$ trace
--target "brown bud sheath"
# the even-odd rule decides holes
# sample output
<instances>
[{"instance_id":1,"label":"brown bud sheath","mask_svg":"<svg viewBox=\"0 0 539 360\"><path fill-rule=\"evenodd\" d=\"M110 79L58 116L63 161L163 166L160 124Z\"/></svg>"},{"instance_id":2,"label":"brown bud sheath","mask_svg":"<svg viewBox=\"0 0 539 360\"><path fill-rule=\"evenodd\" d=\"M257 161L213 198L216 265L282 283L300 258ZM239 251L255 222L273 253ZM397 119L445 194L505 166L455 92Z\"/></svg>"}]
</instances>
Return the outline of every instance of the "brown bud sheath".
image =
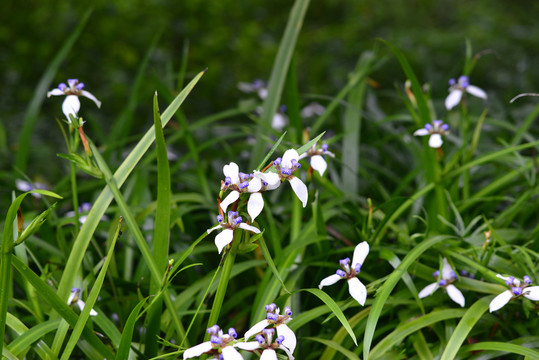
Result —
<instances>
[{"instance_id":1,"label":"brown bud sheath","mask_svg":"<svg viewBox=\"0 0 539 360\"><path fill-rule=\"evenodd\" d=\"M19 235L23 230L23 216L20 207L19 208L17 211L17 228Z\"/></svg>"}]
</instances>

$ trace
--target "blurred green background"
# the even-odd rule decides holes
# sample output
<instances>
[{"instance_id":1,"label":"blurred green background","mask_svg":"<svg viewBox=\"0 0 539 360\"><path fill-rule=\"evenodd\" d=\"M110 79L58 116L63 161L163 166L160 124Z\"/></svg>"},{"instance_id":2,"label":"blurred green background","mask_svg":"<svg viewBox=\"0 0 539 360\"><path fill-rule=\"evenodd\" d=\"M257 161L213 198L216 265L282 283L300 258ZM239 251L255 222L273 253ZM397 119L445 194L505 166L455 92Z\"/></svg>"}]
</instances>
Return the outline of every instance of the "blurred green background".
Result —
<instances>
[{"instance_id":1,"label":"blurred green background","mask_svg":"<svg viewBox=\"0 0 539 360\"><path fill-rule=\"evenodd\" d=\"M96 142L107 132L127 106L141 63L155 41L136 98L130 135L138 135L151 125L151 101L154 91L165 88L175 91L183 53L188 48L186 81L207 66L208 70L183 107L186 117L194 119L235 107L244 95L237 90L238 81L251 81L258 78L267 80L293 2L280 0L269 2L226 0L207 2L192 0L175 1L153 0L75 2L71 1L20 1L6 0L2 2L0 28L0 115L4 132L1 147L1 169L12 171L22 120L40 77L91 5L93 10L84 31L54 78L50 88L69 78L78 78L104 103L100 111L88 99L82 99L82 113ZM376 48L389 59L370 76L379 86L373 90L384 112L390 115L403 107L394 89L406 80L396 60L377 38L385 39L404 51L421 81L430 83L439 113L444 114L442 102L447 93L447 79L460 75L464 61L466 39L470 40L475 53L485 51L474 70L470 82L485 89L489 95L490 117L524 117L535 104L534 97L519 101L518 107L507 102L520 92L539 92L539 69L535 50L539 36L536 16L539 12L539 3L518 1L395 1L391 0L339 1L311 1L297 45L296 62L300 91L306 104L312 96L333 96L342 88L361 53ZM68 166L54 155L65 147L54 118L62 118L60 97L44 100L34 134L28 175L42 174L50 180L65 171L57 165ZM161 99L161 108L166 107L166 101ZM237 121L250 121L245 116Z\"/></svg>"}]
</instances>

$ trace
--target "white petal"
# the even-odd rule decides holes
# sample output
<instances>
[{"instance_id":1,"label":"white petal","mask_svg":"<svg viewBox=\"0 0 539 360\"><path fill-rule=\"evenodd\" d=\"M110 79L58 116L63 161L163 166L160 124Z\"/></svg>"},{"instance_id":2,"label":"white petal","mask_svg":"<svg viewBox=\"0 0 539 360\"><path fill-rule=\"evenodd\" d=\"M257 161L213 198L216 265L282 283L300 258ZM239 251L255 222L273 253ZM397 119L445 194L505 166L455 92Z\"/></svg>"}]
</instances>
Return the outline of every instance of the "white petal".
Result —
<instances>
[{"instance_id":1,"label":"white petal","mask_svg":"<svg viewBox=\"0 0 539 360\"><path fill-rule=\"evenodd\" d=\"M30 191L34 189L34 186L30 183L26 181L20 179L16 179L15 184L17 189L21 191L26 192Z\"/></svg>"},{"instance_id":2,"label":"white petal","mask_svg":"<svg viewBox=\"0 0 539 360\"><path fill-rule=\"evenodd\" d=\"M212 349L212 343L209 341L202 343L188 349L183 353L183 359L186 359L200 356L201 355L208 352Z\"/></svg>"},{"instance_id":3,"label":"white petal","mask_svg":"<svg viewBox=\"0 0 539 360\"><path fill-rule=\"evenodd\" d=\"M255 227L242 222L242 223L239 224L239 228L256 233L260 233L261 231L257 228Z\"/></svg>"},{"instance_id":4,"label":"white petal","mask_svg":"<svg viewBox=\"0 0 539 360\"><path fill-rule=\"evenodd\" d=\"M47 97L54 96L66 95L65 94L62 90L58 89L60 88L56 88L48 92L47 93Z\"/></svg>"},{"instance_id":5,"label":"white petal","mask_svg":"<svg viewBox=\"0 0 539 360\"><path fill-rule=\"evenodd\" d=\"M100 108L101 104L101 103L94 95L87 91L83 90L82 89L81 95L91 100L95 103L98 108Z\"/></svg>"},{"instance_id":6,"label":"white petal","mask_svg":"<svg viewBox=\"0 0 539 360\"><path fill-rule=\"evenodd\" d=\"M91 309L89 315L92 316L96 316L99 314L93 309Z\"/></svg>"},{"instance_id":7,"label":"white petal","mask_svg":"<svg viewBox=\"0 0 539 360\"><path fill-rule=\"evenodd\" d=\"M425 136L430 134L430 133L427 129L423 128L416 130L413 135L416 136Z\"/></svg>"},{"instance_id":8,"label":"white petal","mask_svg":"<svg viewBox=\"0 0 539 360\"><path fill-rule=\"evenodd\" d=\"M296 159L297 160L299 156L298 152L294 149L289 149L284 153L282 158L281 165L284 168L292 168L292 159Z\"/></svg>"},{"instance_id":9,"label":"white petal","mask_svg":"<svg viewBox=\"0 0 539 360\"><path fill-rule=\"evenodd\" d=\"M448 294L451 299L462 307L466 306L465 305L465 300L463 295L460 290L457 289L454 285L450 284L446 288Z\"/></svg>"},{"instance_id":10,"label":"white petal","mask_svg":"<svg viewBox=\"0 0 539 360\"><path fill-rule=\"evenodd\" d=\"M512 299L513 295L510 290L506 290L494 298L491 302L489 306L489 311L491 312L495 311L499 309L505 305Z\"/></svg>"},{"instance_id":11,"label":"white petal","mask_svg":"<svg viewBox=\"0 0 539 360\"><path fill-rule=\"evenodd\" d=\"M319 289L320 289L324 286L327 286L332 285L339 281L339 280L343 279L342 277L336 274L334 274L325 278L321 281L319 285Z\"/></svg>"},{"instance_id":12,"label":"white petal","mask_svg":"<svg viewBox=\"0 0 539 360\"><path fill-rule=\"evenodd\" d=\"M259 333L269 325L269 323L267 319L264 319L256 324L244 334L244 341L247 341L250 337Z\"/></svg>"},{"instance_id":13,"label":"white petal","mask_svg":"<svg viewBox=\"0 0 539 360\"><path fill-rule=\"evenodd\" d=\"M232 191L221 203L220 205L222 210L226 212L228 206L238 200L240 196L240 193L237 191Z\"/></svg>"},{"instance_id":14,"label":"white petal","mask_svg":"<svg viewBox=\"0 0 539 360\"><path fill-rule=\"evenodd\" d=\"M451 266L448 262L446 258L443 258L443 262L441 278L447 280L451 279L451 276L454 271L453 270Z\"/></svg>"},{"instance_id":15,"label":"white petal","mask_svg":"<svg viewBox=\"0 0 539 360\"><path fill-rule=\"evenodd\" d=\"M276 327L276 328L278 336L284 336L284 339L282 343L285 346L293 353L295 349L297 342L296 336L294 332L285 324L281 324Z\"/></svg>"},{"instance_id":16,"label":"white petal","mask_svg":"<svg viewBox=\"0 0 539 360\"><path fill-rule=\"evenodd\" d=\"M268 183L268 186L266 186L266 191L271 190L277 189L281 184L281 182L279 177L276 173L275 175L277 176L278 180L277 182L273 183Z\"/></svg>"},{"instance_id":17,"label":"white petal","mask_svg":"<svg viewBox=\"0 0 539 360\"><path fill-rule=\"evenodd\" d=\"M263 198L261 193L254 193L250 195L250 196L247 207L248 212L253 222L255 219L261 212L263 210L264 204Z\"/></svg>"},{"instance_id":18,"label":"white petal","mask_svg":"<svg viewBox=\"0 0 539 360\"><path fill-rule=\"evenodd\" d=\"M289 360L294 360L294 356L293 356L291 351L285 346L282 343L278 348L286 352L287 356L288 356Z\"/></svg>"},{"instance_id":19,"label":"white petal","mask_svg":"<svg viewBox=\"0 0 539 360\"><path fill-rule=\"evenodd\" d=\"M215 230L223 227L220 224L212 228L208 229L207 228L207 233L209 234Z\"/></svg>"},{"instance_id":20,"label":"white petal","mask_svg":"<svg viewBox=\"0 0 539 360\"><path fill-rule=\"evenodd\" d=\"M478 87L477 86L469 85L470 86L466 87L466 92L472 95L486 100L487 99L487 95L485 91Z\"/></svg>"},{"instance_id":21,"label":"white petal","mask_svg":"<svg viewBox=\"0 0 539 360\"><path fill-rule=\"evenodd\" d=\"M272 121L272 125L271 125L273 129L280 131L286 126L288 122L288 118L284 115L279 113L276 113L273 118Z\"/></svg>"},{"instance_id":22,"label":"white petal","mask_svg":"<svg viewBox=\"0 0 539 360\"><path fill-rule=\"evenodd\" d=\"M430 295L435 292L438 288L438 283L431 283L421 290L418 295L419 298L423 298Z\"/></svg>"},{"instance_id":23,"label":"white petal","mask_svg":"<svg viewBox=\"0 0 539 360\"><path fill-rule=\"evenodd\" d=\"M67 304L70 305L71 305L72 302L76 294L76 292L71 292L69 298L68 296Z\"/></svg>"},{"instance_id":24,"label":"white petal","mask_svg":"<svg viewBox=\"0 0 539 360\"><path fill-rule=\"evenodd\" d=\"M313 169L319 172L319 173L322 177L327 168L327 164L324 158L320 155L315 155L311 157L311 159L310 164Z\"/></svg>"},{"instance_id":25,"label":"white petal","mask_svg":"<svg viewBox=\"0 0 539 360\"><path fill-rule=\"evenodd\" d=\"M68 95L64 101L62 107L63 112L69 122L71 121L69 115L72 114L76 119L77 117L78 112L80 109L80 102L78 96L74 95Z\"/></svg>"},{"instance_id":26,"label":"white petal","mask_svg":"<svg viewBox=\"0 0 539 360\"><path fill-rule=\"evenodd\" d=\"M442 138L440 134L432 134L429 139L429 146L432 148L439 148L442 146L443 142Z\"/></svg>"},{"instance_id":27,"label":"white petal","mask_svg":"<svg viewBox=\"0 0 539 360\"><path fill-rule=\"evenodd\" d=\"M305 206L306 208L308 197L308 193L307 186L297 177L293 176L288 179L292 188L296 195L302 203L304 208Z\"/></svg>"},{"instance_id":28,"label":"white petal","mask_svg":"<svg viewBox=\"0 0 539 360\"><path fill-rule=\"evenodd\" d=\"M221 253L224 247L233 241L233 230L229 229L225 229L215 237L215 244L218 248L218 252Z\"/></svg>"},{"instance_id":29,"label":"white petal","mask_svg":"<svg viewBox=\"0 0 539 360\"><path fill-rule=\"evenodd\" d=\"M367 290L366 288L357 277L353 277L349 279L348 280L349 290L350 294L360 305L364 305L366 300L367 294Z\"/></svg>"},{"instance_id":30,"label":"white petal","mask_svg":"<svg viewBox=\"0 0 539 360\"><path fill-rule=\"evenodd\" d=\"M445 105L447 110L451 110L451 109L459 104L461 100L463 93L461 90L454 90L450 92L450 94L446 97L445 101Z\"/></svg>"},{"instance_id":31,"label":"white petal","mask_svg":"<svg viewBox=\"0 0 539 360\"><path fill-rule=\"evenodd\" d=\"M243 350L252 351L256 349L260 348L260 343L259 345L258 341L254 341L250 342L239 342L233 345L236 347Z\"/></svg>"},{"instance_id":32,"label":"white petal","mask_svg":"<svg viewBox=\"0 0 539 360\"><path fill-rule=\"evenodd\" d=\"M225 165L224 164L223 171L225 177L230 177L232 182L232 184L238 184L239 182L239 168L237 164L233 162L229 163L231 164Z\"/></svg>"},{"instance_id":33,"label":"white petal","mask_svg":"<svg viewBox=\"0 0 539 360\"><path fill-rule=\"evenodd\" d=\"M222 349L222 353L224 360L243 360L243 358L239 352L232 346L227 346L223 348Z\"/></svg>"},{"instance_id":34,"label":"white petal","mask_svg":"<svg viewBox=\"0 0 539 360\"><path fill-rule=\"evenodd\" d=\"M252 83L248 82L240 82L237 84L237 88L241 91L247 93L253 92L254 91L254 87Z\"/></svg>"},{"instance_id":35,"label":"white petal","mask_svg":"<svg viewBox=\"0 0 539 360\"><path fill-rule=\"evenodd\" d=\"M533 301L539 301L539 286L531 286L533 287L528 287L524 289L524 296L529 299Z\"/></svg>"},{"instance_id":36,"label":"white petal","mask_svg":"<svg viewBox=\"0 0 539 360\"><path fill-rule=\"evenodd\" d=\"M357 263L363 265L365 259L369 252L369 244L365 241L362 242L355 247L351 265L354 269Z\"/></svg>"},{"instance_id":37,"label":"white petal","mask_svg":"<svg viewBox=\"0 0 539 360\"><path fill-rule=\"evenodd\" d=\"M260 191L260 190L262 187L262 181L260 177L256 176L255 177L249 181L248 189L247 187L248 192L254 193Z\"/></svg>"},{"instance_id":38,"label":"white petal","mask_svg":"<svg viewBox=\"0 0 539 360\"><path fill-rule=\"evenodd\" d=\"M269 184L267 185L277 185L277 188L280 183L280 178L278 174L269 172L270 173L260 173L263 180Z\"/></svg>"},{"instance_id":39,"label":"white petal","mask_svg":"<svg viewBox=\"0 0 539 360\"><path fill-rule=\"evenodd\" d=\"M260 98L260 99L264 100L267 96L268 92L266 88L262 87L264 88L260 88L257 92L257 93Z\"/></svg>"},{"instance_id":40,"label":"white petal","mask_svg":"<svg viewBox=\"0 0 539 360\"><path fill-rule=\"evenodd\" d=\"M495 276L505 281L509 280L510 278L511 277L507 277L500 275L502 274L498 274Z\"/></svg>"},{"instance_id":41,"label":"white petal","mask_svg":"<svg viewBox=\"0 0 539 360\"><path fill-rule=\"evenodd\" d=\"M278 360L275 350L271 349L267 349L262 352L260 359L261 360Z\"/></svg>"}]
</instances>

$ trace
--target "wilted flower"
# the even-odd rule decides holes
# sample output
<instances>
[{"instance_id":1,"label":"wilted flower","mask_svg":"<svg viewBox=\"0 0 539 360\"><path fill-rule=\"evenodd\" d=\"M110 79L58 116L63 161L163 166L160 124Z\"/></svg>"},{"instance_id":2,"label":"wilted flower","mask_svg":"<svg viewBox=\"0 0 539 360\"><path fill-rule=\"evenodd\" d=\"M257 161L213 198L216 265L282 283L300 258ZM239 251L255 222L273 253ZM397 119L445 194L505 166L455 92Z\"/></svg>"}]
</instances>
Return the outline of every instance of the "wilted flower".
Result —
<instances>
[{"instance_id":1,"label":"wilted flower","mask_svg":"<svg viewBox=\"0 0 539 360\"><path fill-rule=\"evenodd\" d=\"M256 341L251 342L237 343L236 346L241 349L244 350L252 351L260 348L264 349L260 358L266 360L277 360L277 355L274 349L281 349L286 352L287 355L290 360L293 360L294 358L290 350L283 344L285 337L281 335L282 336L278 336L273 342L273 338L275 331L272 327L269 329L264 329L261 334L256 335Z\"/></svg>"},{"instance_id":2,"label":"wilted flower","mask_svg":"<svg viewBox=\"0 0 539 360\"><path fill-rule=\"evenodd\" d=\"M327 150L328 148L328 144L322 144L318 149L315 144L306 152L299 156L299 159L302 159L306 157L310 157L310 164L313 169L319 172L322 177L327 168L326 160L321 155L326 155L332 157L336 157L333 153Z\"/></svg>"},{"instance_id":3,"label":"wilted flower","mask_svg":"<svg viewBox=\"0 0 539 360\"><path fill-rule=\"evenodd\" d=\"M245 333L244 338L246 342L250 337L263 331L267 327L273 325L276 329L279 337L283 337L282 344L292 353L294 352L297 342L295 333L285 324L291 320L292 312L290 307L285 307L283 315L279 315L280 309L273 303L264 307L267 314L265 319L256 324L249 330Z\"/></svg>"},{"instance_id":4,"label":"wilted flower","mask_svg":"<svg viewBox=\"0 0 539 360\"><path fill-rule=\"evenodd\" d=\"M524 276L522 283L519 279L512 276L507 277L497 274L496 276L504 280L509 289L503 292L494 298L491 302L489 306L490 313L491 312L495 311L506 305L509 301L523 296L533 301L539 301L539 286L529 286L532 282L529 276Z\"/></svg>"},{"instance_id":5,"label":"wilted flower","mask_svg":"<svg viewBox=\"0 0 539 360\"><path fill-rule=\"evenodd\" d=\"M320 290L324 286L332 285L342 279L347 279L350 295L361 305L365 304L367 293L367 289L356 276L356 275L360 273L361 267L365 259L369 252L369 244L365 241L355 246L352 263L352 268L350 265L350 259L347 258L340 260L340 264L343 270L339 269L335 274L325 278L320 282L319 286Z\"/></svg>"},{"instance_id":6,"label":"wilted flower","mask_svg":"<svg viewBox=\"0 0 539 360\"><path fill-rule=\"evenodd\" d=\"M449 126L440 120L433 120L432 124L426 124L424 128L416 130L414 133L414 136L423 136L430 135L429 142L429 146L433 148L439 148L443 145L442 135L445 135L449 133Z\"/></svg>"},{"instance_id":7,"label":"wilted flower","mask_svg":"<svg viewBox=\"0 0 539 360\"><path fill-rule=\"evenodd\" d=\"M79 96L83 96L88 98L96 104L100 109L101 103L94 95L87 91L83 89L85 85L77 80L79 79L68 79L68 86L64 83L59 84L58 88L52 90L47 93L47 97L54 96L58 96L65 95L66 97L63 103L62 108L63 112L67 119L71 123L70 114L77 118L80 105Z\"/></svg>"},{"instance_id":8,"label":"wilted flower","mask_svg":"<svg viewBox=\"0 0 539 360\"><path fill-rule=\"evenodd\" d=\"M218 249L218 252L221 253L223 248L227 245L232 242L234 234L235 229L239 228L250 231L256 233L260 233L259 229L255 227L242 222L242 218L238 212L230 211L228 213L228 222L224 222L224 219L222 215L218 215L217 218L219 225L216 226L207 230L208 234L215 230L220 228L223 229L215 238L215 243Z\"/></svg>"},{"instance_id":9,"label":"wilted flower","mask_svg":"<svg viewBox=\"0 0 539 360\"><path fill-rule=\"evenodd\" d=\"M302 203L304 208L306 206L308 198L308 191L306 186L301 179L292 175L295 171L299 169L301 166L298 161L299 157L297 151L293 149L288 149L284 154L282 158L277 158L273 163L276 169L281 180L288 180L293 190L299 199Z\"/></svg>"},{"instance_id":10,"label":"wilted flower","mask_svg":"<svg viewBox=\"0 0 539 360\"><path fill-rule=\"evenodd\" d=\"M237 334L234 328L229 328L228 334L223 334L223 332L217 324L207 329L207 333L211 335L210 341L204 342L188 349L183 354L183 359L197 357L203 354L207 354L215 357L213 358L228 360L238 360L243 358L239 352L235 348L233 343L237 336Z\"/></svg>"},{"instance_id":11,"label":"wilted flower","mask_svg":"<svg viewBox=\"0 0 539 360\"><path fill-rule=\"evenodd\" d=\"M476 86L470 85L468 76L463 75L458 78L458 82L453 78L449 80L449 94L445 100L445 105L448 111L450 110L461 102L462 97L465 92L482 99L487 99L487 95L485 91L480 88Z\"/></svg>"},{"instance_id":12,"label":"wilted flower","mask_svg":"<svg viewBox=\"0 0 539 360\"><path fill-rule=\"evenodd\" d=\"M460 290L457 289L452 283L457 279L457 275L448 262L446 258L444 258L443 261L442 271L440 280L434 283L429 284L418 293L419 298L423 298L432 294L440 287L444 288L451 299L462 307L466 306L465 305L465 300ZM438 270L432 274L437 280L440 276L440 271Z\"/></svg>"},{"instance_id":13,"label":"wilted flower","mask_svg":"<svg viewBox=\"0 0 539 360\"><path fill-rule=\"evenodd\" d=\"M71 293L67 301L67 304L71 306L71 305L75 304L79 307L81 311L83 311L85 304L80 298L81 293L81 289L73 287L71 291ZM89 315L91 316L95 316L99 314L93 309L91 309Z\"/></svg>"}]
</instances>

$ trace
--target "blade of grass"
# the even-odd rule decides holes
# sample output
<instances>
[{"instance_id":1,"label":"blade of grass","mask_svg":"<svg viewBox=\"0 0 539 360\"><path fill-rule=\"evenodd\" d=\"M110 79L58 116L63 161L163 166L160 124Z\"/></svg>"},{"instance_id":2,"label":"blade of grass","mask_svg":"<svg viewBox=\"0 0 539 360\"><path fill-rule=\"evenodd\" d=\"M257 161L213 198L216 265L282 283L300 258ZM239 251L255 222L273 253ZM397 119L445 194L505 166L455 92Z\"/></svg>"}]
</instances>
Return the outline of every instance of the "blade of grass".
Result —
<instances>
[{"instance_id":1,"label":"blade of grass","mask_svg":"<svg viewBox=\"0 0 539 360\"><path fill-rule=\"evenodd\" d=\"M59 322L60 324L61 319L49 320L34 326L30 330L18 319L14 316L8 313L7 320L7 325L17 333L18 337L11 342L6 348L16 356L18 356L24 352L35 343L33 349L41 359L56 359L55 355L46 343L42 340L41 340L44 335L53 330L57 329Z\"/></svg>"},{"instance_id":2,"label":"blade of grass","mask_svg":"<svg viewBox=\"0 0 539 360\"><path fill-rule=\"evenodd\" d=\"M462 352L468 352L485 350L500 351L526 356L530 357L530 359L539 359L539 351L525 347L520 345L503 342L480 342L474 344L463 346L461 349Z\"/></svg>"},{"instance_id":3,"label":"blade of grass","mask_svg":"<svg viewBox=\"0 0 539 360\"><path fill-rule=\"evenodd\" d=\"M308 337L303 337L302 340L315 341L324 344L327 348L331 348L339 352L347 357L347 359L356 360L360 360L360 358L355 354L351 351L338 344L333 341L325 339L320 338ZM325 359L323 356L321 359Z\"/></svg>"},{"instance_id":4,"label":"blade of grass","mask_svg":"<svg viewBox=\"0 0 539 360\"><path fill-rule=\"evenodd\" d=\"M148 299L142 299L137 305L131 312L125 325L123 330L121 339L119 347L116 356L115 360L127 360L129 356L129 351L136 322L138 320L139 314L142 308L146 303Z\"/></svg>"}]
</instances>

